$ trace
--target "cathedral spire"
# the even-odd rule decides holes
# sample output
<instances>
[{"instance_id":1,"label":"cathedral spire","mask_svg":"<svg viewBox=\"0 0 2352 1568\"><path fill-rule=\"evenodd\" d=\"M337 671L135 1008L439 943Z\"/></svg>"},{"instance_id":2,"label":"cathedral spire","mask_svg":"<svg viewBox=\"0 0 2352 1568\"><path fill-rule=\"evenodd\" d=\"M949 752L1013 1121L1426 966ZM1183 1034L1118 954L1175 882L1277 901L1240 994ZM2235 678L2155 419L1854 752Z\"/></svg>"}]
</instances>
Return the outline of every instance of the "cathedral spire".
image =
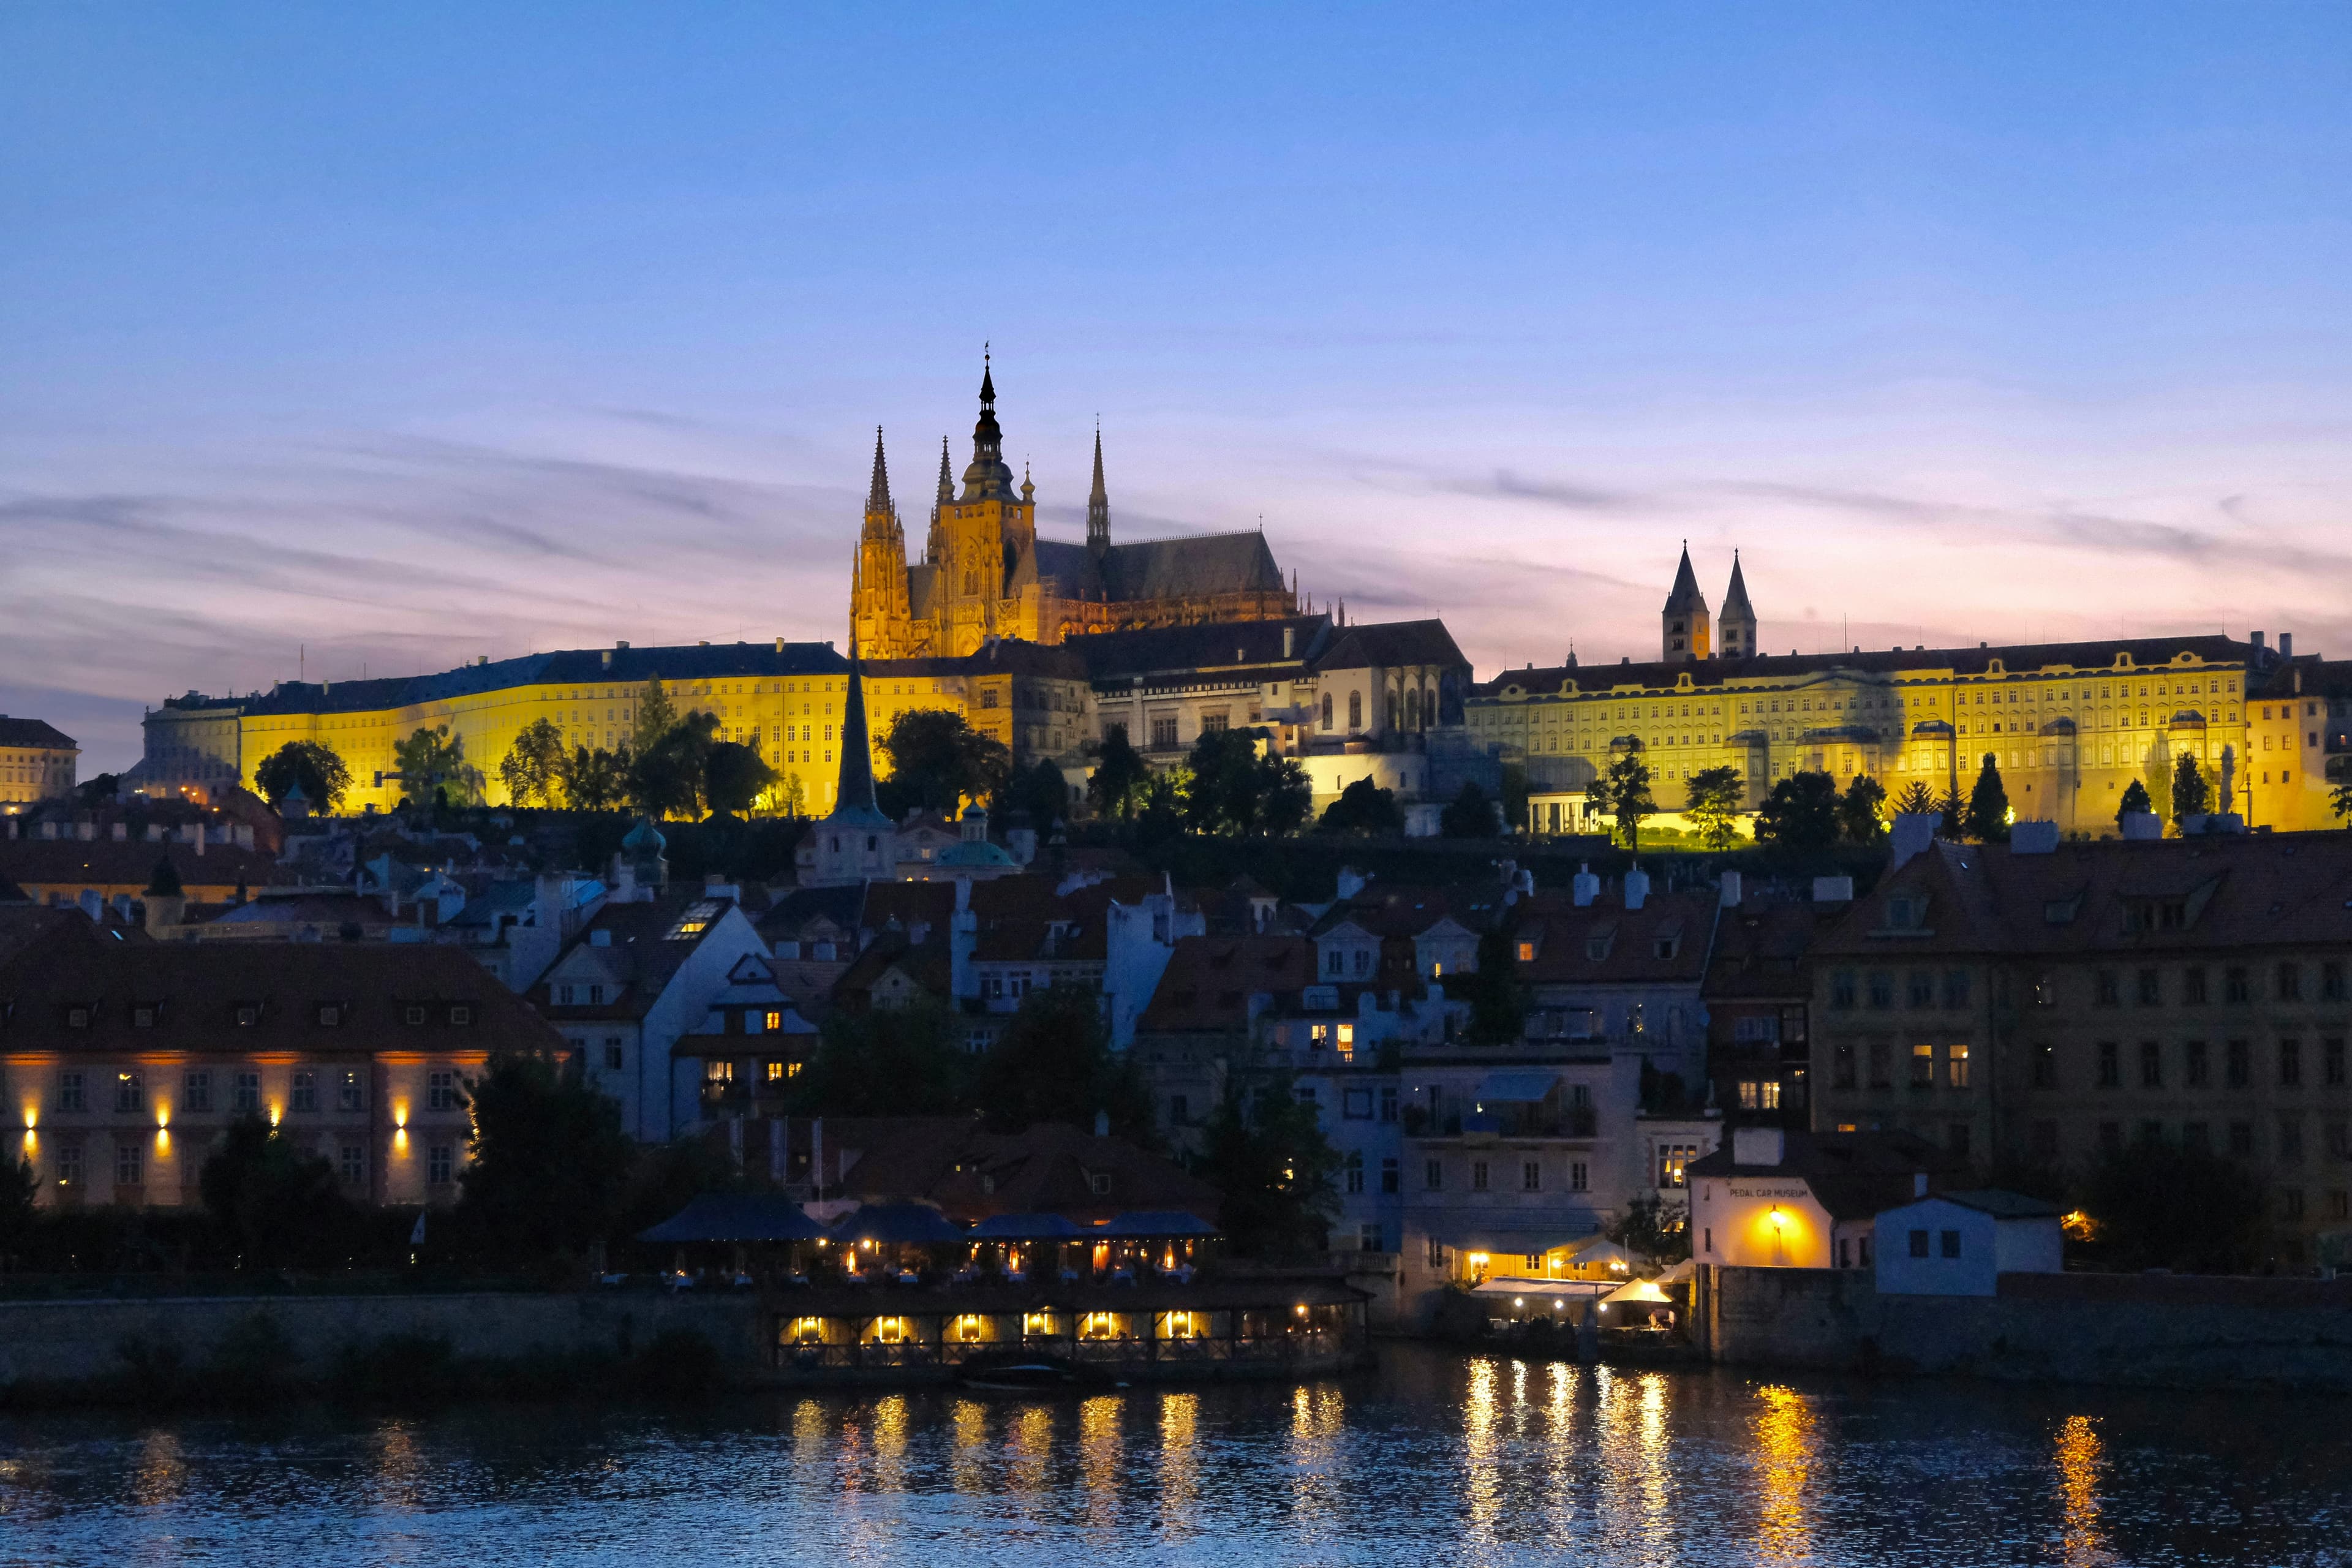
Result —
<instances>
[{"instance_id":1,"label":"cathedral spire","mask_svg":"<svg viewBox=\"0 0 2352 1568\"><path fill-rule=\"evenodd\" d=\"M1109 549L1109 510L1105 480L1099 425L1095 438L1092 484L1087 509L1087 547L1098 557Z\"/></svg>"},{"instance_id":2,"label":"cathedral spire","mask_svg":"<svg viewBox=\"0 0 2352 1568\"><path fill-rule=\"evenodd\" d=\"M891 510L882 426L877 426L875 455L866 509L869 515L888 515Z\"/></svg>"},{"instance_id":3,"label":"cathedral spire","mask_svg":"<svg viewBox=\"0 0 2352 1568\"><path fill-rule=\"evenodd\" d=\"M1712 654L1712 619L1707 604L1696 583L1685 540L1672 590L1662 612L1662 658L1669 663L1707 659Z\"/></svg>"},{"instance_id":4,"label":"cathedral spire","mask_svg":"<svg viewBox=\"0 0 2352 1568\"><path fill-rule=\"evenodd\" d=\"M1758 620L1749 600L1738 555L1736 550L1734 567L1717 622L1721 655L1726 658L1748 657L1757 652Z\"/></svg>"},{"instance_id":5,"label":"cathedral spire","mask_svg":"<svg viewBox=\"0 0 2352 1568\"><path fill-rule=\"evenodd\" d=\"M995 394L992 383L992 370L984 353L983 379L981 389L981 411L974 428L972 462L965 470L962 500L971 501L993 499L1011 500L1013 487L1011 470L1003 458L1003 437L994 409Z\"/></svg>"},{"instance_id":6,"label":"cathedral spire","mask_svg":"<svg viewBox=\"0 0 2352 1568\"><path fill-rule=\"evenodd\" d=\"M859 810L878 815L877 804L857 641L851 637L842 737L842 752L834 814Z\"/></svg>"}]
</instances>

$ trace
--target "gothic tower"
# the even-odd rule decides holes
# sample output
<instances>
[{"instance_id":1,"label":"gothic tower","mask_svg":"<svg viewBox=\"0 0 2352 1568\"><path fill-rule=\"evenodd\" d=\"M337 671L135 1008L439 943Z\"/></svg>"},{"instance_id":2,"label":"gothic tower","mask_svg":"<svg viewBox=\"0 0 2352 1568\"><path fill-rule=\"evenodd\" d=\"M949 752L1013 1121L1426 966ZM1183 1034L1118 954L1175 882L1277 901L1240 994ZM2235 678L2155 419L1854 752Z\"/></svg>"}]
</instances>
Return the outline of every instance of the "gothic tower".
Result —
<instances>
[{"instance_id":1,"label":"gothic tower","mask_svg":"<svg viewBox=\"0 0 2352 1568\"><path fill-rule=\"evenodd\" d=\"M1034 603L1020 603L1013 581L1016 563L1034 551L1034 489L1016 486L1003 455L1003 435L995 414L992 368L984 360L980 414L974 427L972 460L964 472L961 492L945 502L944 556L935 599L941 620L934 651L955 658L975 652L989 637L1003 636L1041 641Z\"/></svg>"},{"instance_id":2,"label":"gothic tower","mask_svg":"<svg viewBox=\"0 0 2352 1568\"><path fill-rule=\"evenodd\" d=\"M1735 551L1735 563L1717 624L1720 639L1720 657L1727 659L1748 658L1759 651L1757 617L1750 605L1738 556Z\"/></svg>"},{"instance_id":3,"label":"gothic tower","mask_svg":"<svg viewBox=\"0 0 2352 1568\"><path fill-rule=\"evenodd\" d=\"M1097 427L1095 443L1092 484L1088 503L1087 545L1098 568L1110 545L1109 528L1109 510L1105 482L1099 427Z\"/></svg>"},{"instance_id":4,"label":"gothic tower","mask_svg":"<svg viewBox=\"0 0 2352 1568\"><path fill-rule=\"evenodd\" d=\"M949 438L943 436L940 468L925 549L924 564L934 564L944 557L945 539L942 523L942 509L953 501L955 494L950 464Z\"/></svg>"},{"instance_id":5,"label":"gothic tower","mask_svg":"<svg viewBox=\"0 0 2352 1568\"><path fill-rule=\"evenodd\" d=\"M1710 617L1708 606L1696 584L1685 542L1674 585L1662 613L1664 662L1675 663L1703 660L1711 656Z\"/></svg>"},{"instance_id":6,"label":"gothic tower","mask_svg":"<svg viewBox=\"0 0 2352 1568\"><path fill-rule=\"evenodd\" d=\"M875 458L854 575L852 642L885 658L905 657L910 651L898 646L904 639L909 618L908 572L903 530L890 497L881 428L877 426Z\"/></svg>"}]
</instances>

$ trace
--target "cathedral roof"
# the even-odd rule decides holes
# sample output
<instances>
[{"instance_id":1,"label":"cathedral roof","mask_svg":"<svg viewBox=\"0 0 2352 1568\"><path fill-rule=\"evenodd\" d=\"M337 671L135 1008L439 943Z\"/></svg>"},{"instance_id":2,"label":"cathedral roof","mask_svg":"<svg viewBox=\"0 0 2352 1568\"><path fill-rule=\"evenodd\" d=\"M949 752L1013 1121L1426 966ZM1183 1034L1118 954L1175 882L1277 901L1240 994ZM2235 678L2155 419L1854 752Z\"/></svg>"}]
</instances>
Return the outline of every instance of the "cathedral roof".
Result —
<instances>
[{"instance_id":1,"label":"cathedral roof","mask_svg":"<svg viewBox=\"0 0 2352 1568\"><path fill-rule=\"evenodd\" d=\"M1114 544L1103 552L1101 570L1105 589L1113 602L1171 598L1201 598L1242 592L1283 592L1286 584L1262 532L1249 531Z\"/></svg>"},{"instance_id":2,"label":"cathedral roof","mask_svg":"<svg viewBox=\"0 0 2352 1568\"><path fill-rule=\"evenodd\" d=\"M1664 605L1664 614L1679 614L1704 613L1706 607L1705 599L1697 585L1686 546L1682 552L1673 589Z\"/></svg>"},{"instance_id":3,"label":"cathedral roof","mask_svg":"<svg viewBox=\"0 0 2352 1568\"><path fill-rule=\"evenodd\" d=\"M432 675L325 682L279 682L269 693L241 704L247 712L258 714L366 711L448 700L523 686L599 683L641 685L656 676L667 683L714 679L840 674L847 665L830 643L734 643L730 644L560 650L465 666Z\"/></svg>"},{"instance_id":4,"label":"cathedral roof","mask_svg":"<svg viewBox=\"0 0 2352 1568\"><path fill-rule=\"evenodd\" d=\"M882 428L877 426L875 455L866 509L869 515L887 515L892 510L884 447Z\"/></svg>"},{"instance_id":5,"label":"cathedral roof","mask_svg":"<svg viewBox=\"0 0 2352 1568\"><path fill-rule=\"evenodd\" d=\"M962 500L969 501L989 499L1008 500L1014 494L1012 471L1002 457L1002 435L993 406L992 372L985 366L981 392L981 413L974 427L974 458L965 472Z\"/></svg>"},{"instance_id":6,"label":"cathedral roof","mask_svg":"<svg viewBox=\"0 0 2352 1568\"><path fill-rule=\"evenodd\" d=\"M1207 668L1235 669L1261 666L1301 671L1328 645L1334 630L1329 616L1321 614L1266 620L1229 622L1097 633L1071 639L1063 645L1084 659L1088 678L1097 683ZM1284 632L1292 633L1292 654L1283 656Z\"/></svg>"}]
</instances>

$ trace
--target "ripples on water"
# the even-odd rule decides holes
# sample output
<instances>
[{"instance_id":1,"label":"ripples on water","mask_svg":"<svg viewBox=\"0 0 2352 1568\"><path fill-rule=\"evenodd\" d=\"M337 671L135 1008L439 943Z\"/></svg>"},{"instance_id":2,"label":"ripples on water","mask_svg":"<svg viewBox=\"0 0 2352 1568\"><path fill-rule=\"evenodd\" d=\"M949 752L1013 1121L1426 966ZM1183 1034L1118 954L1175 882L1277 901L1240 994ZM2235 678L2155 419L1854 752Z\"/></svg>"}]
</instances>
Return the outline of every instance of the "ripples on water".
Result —
<instances>
[{"instance_id":1,"label":"ripples on water","mask_svg":"<svg viewBox=\"0 0 2352 1568\"><path fill-rule=\"evenodd\" d=\"M1928 1384L1781 1383L1721 1373L1642 1373L1483 1358L1389 1346L1379 1373L1307 1386L1150 1389L1047 1399L929 1392L772 1397L686 1416L483 1406L424 1417L367 1418L314 1411L276 1421L49 1416L0 1422L0 1561L78 1563L669 1563L836 1562L923 1564L1145 1560L1160 1563L1514 1563L1559 1557L1595 1564L2344 1563L2352 1441L2336 1404Z\"/></svg>"}]
</instances>

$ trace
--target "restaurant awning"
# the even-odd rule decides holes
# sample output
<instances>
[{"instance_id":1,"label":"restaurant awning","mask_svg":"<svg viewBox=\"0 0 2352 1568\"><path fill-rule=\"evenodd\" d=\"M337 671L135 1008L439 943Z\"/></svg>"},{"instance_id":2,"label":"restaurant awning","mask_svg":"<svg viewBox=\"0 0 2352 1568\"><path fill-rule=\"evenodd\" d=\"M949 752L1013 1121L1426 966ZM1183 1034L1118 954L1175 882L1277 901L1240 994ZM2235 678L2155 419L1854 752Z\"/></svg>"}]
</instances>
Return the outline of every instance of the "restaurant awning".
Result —
<instances>
[{"instance_id":1,"label":"restaurant awning","mask_svg":"<svg viewBox=\"0 0 2352 1568\"><path fill-rule=\"evenodd\" d=\"M1548 1299L1558 1300L1588 1300L1601 1296L1613 1289L1605 1281L1572 1280L1496 1275L1482 1281L1469 1292L1477 1298Z\"/></svg>"},{"instance_id":2,"label":"restaurant awning","mask_svg":"<svg viewBox=\"0 0 2352 1568\"><path fill-rule=\"evenodd\" d=\"M1569 1260L1570 1267L1578 1268L1597 1268L1621 1265L1627 1268L1633 1267L1637 1260L1633 1255L1622 1247L1604 1237L1596 1237L1574 1252Z\"/></svg>"},{"instance_id":3,"label":"restaurant awning","mask_svg":"<svg viewBox=\"0 0 2352 1568\"><path fill-rule=\"evenodd\" d=\"M1116 1238L1158 1238L1214 1237L1220 1234L1214 1226L1188 1211L1134 1211L1115 1215L1108 1226L1100 1227L1091 1234Z\"/></svg>"},{"instance_id":4,"label":"restaurant awning","mask_svg":"<svg viewBox=\"0 0 2352 1568\"><path fill-rule=\"evenodd\" d=\"M867 1205L837 1222L831 1234L843 1242L869 1241L881 1244L929 1244L967 1241L969 1236L936 1209L919 1203Z\"/></svg>"},{"instance_id":5,"label":"restaurant awning","mask_svg":"<svg viewBox=\"0 0 2352 1568\"><path fill-rule=\"evenodd\" d=\"M1529 1070L1500 1070L1488 1073L1481 1085L1476 1099L1483 1103L1532 1103L1543 1100L1559 1080L1557 1071Z\"/></svg>"},{"instance_id":6,"label":"restaurant awning","mask_svg":"<svg viewBox=\"0 0 2352 1568\"><path fill-rule=\"evenodd\" d=\"M1063 1215L1048 1213L1020 1213L993 1215L978 1222L970 1234L972 1239L1008 1241L1061 1241L1076 1239L1086 1234L1086 1230Z\"/></svg>"},{"instance_id":7,"label":"restaurant awning","mask_svg":"<svg viewBox=\"0 0 2352 1568\"><path fill-rule=\"evenodd\" d=\"M1601 1300L1603 1305L1624 1303L1645 1304L1665 1304L1671 1301L1669 1294L1654 1280L1639 1279L1630 1281L1611 1291Z\"/></svg>"},{"instance_id":8,"label":"restaurant awning","mask_svg":"<svg viewBox=\"0 0 2352 1568\"><path fill-rule=\"evenodd\" d=\"M638 1240L651 1243L730 1242L769 1242L816 1239L827 1232L791 1200L775 1194L707 1194L693 1198L677 1215L638 1234Z\"/></svg>"}]
</instances>

